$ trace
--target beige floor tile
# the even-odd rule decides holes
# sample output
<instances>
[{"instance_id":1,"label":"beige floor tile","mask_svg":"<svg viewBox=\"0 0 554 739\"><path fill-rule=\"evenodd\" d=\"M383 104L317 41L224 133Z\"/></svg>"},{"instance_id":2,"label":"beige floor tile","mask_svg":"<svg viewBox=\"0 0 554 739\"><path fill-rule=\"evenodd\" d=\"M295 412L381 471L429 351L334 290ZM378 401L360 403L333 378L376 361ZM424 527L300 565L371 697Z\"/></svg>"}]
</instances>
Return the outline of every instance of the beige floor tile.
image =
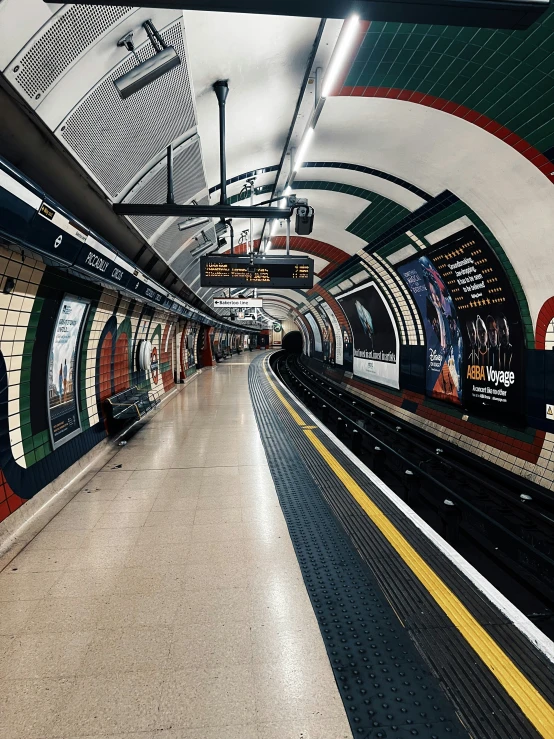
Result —
<instances>
[{"instance_id":1,"label":"beige floor tile","mask_svg":"<svg viewBox=\"0 0 554 739\"><path fill-rule=\"evenodd\" d=\"M113 592L120 594L137 594L141 593L148 594L178 591L184 590L187 580L187 567L153 567L145 566L143 567L126 568L118 572L115 582Z\"/></svg>"},{"instance_id":2,"label":"beige floor tile","mask_svg":"<svg viewBox=\"0 0 554 739\"><path fill-rule=\"evenodd\" d=\"M250 665L237 665L223 669L191 669L169 673L164 683L160 709L160 716L163 722L174 728L196 728L235 725L248 725L254 715L255 707L253 674Z\"/></svg>"},{"instance_id":3,"label":"beige floor tile","mask_svg":"<svg viewBox=\"0 0 554 739\"><path fill-rule=\"evenodd\" d=\"M111 593L115 586L119 569L117 568L106 568L99 567L85 570L68 570L61 575L53 586L49 589L49 596L56 598L75 598L98 597Z\"/></svg>"},{"instance_id":4,"label":"beige floor tile","mask_svg":"<svg viewBox=\"0 0 554 739\"><path fill-rule=\"evenodd\" d=\"M90 510L90 506L81 505L68 511L62 510L47 526L44 530L49 531L92 530L103 515L101 510Z\"/></svg>"},{"instance_id":5,"label":"beige floor tile","mask_svg":"<svg viewBox=\"0 0 554 739\"><path fill-rule=\"evenodd\" d=\"M122 496L120 493L117 498L109 503L107 510L107 512L149 512L153 507L155 498L153 496L145 498L136 498L130 495L128 496Z\"/></svg>"},{"instance_id":6,"label":"beige floor tile","mask_svg":"<svg viewBox=\"0 0 554 739\"><path fill-rule=\"evenodd\" d=\"M133 544L137 540L143 529L139 528L122 528L118 529L112 528L98 528L86 533L87 534L82 543L82 547L98 548L114 546L115 547L127 547Z\"/></svg>"},{"instance_id":7,"label":"beige floor tile","mask_svg":"<svg viewBox=\"0 0 554 739\"><path fill-rule=\"evenodd\" d=\"M241 506L242 499L240 494L232 494L226 491L222 493L221 489L211 494L206 493L198 497L197 505L197 509L211 509L240 508Z\"/></svg>"},{"instance_id":8,"label":"beige floor tile","mask_svg":"<svg viewBox=\"0 0 554 739\"><path fill-rule=\"evenodd\" d=\"M282 659L277 663L254 663L255 679L256 711L259 723L285 722L299 719L303 721L324 718L341 718L345 713L328 660L312 661L300 669L296 664L289 665L286 659Z\"/></svg>"},{"instance_id":9,"label":"beige floor tile","mask_svg":"<svg viewBox=\"0 0 554 739\"><path fill-rule=\"evenodd\" d=\"M172 527L193 526L195 519L195 506L183 509L177 508L161 511L151 511L146 518L144 523L144 527L161 527L165 528Z\"/></svg>"},{"instance_id":10,"label":"beige floor tile","mask_svg":"<svg viewBox=\"0 0 554 739\"><path fill-rule=\"evenodd\" d=\"M135 528L142 527L149 515L148 511L128 511L124 512L110 512L103 514L96 524L96 529L114 529Z\"/></svg>"},{"instance_id":11,"label":"beige floor tile","mask_svg":"<svg viewBox=\"0 0 554 739\"><path fill-rule=\"evenodd\" d=\"M220 612L219 620L205 623L176 624L167 667L172 670L207 668L222 668L235 665L252 663L252 648L250 636L250 624L237 621L229 621L225 612Z\"/></svg>"},{"instance_id":12,"label":"beige floor tile","mask_svg":"<svg viewBox=\"0 0 554 739\"><path fill-rule=\"evenodd\" d=\"M239 540L244 538L245 534L242 522L234 524L210 524L204 525L194 524L192 531L192 543L201 542L205 543L211 541Z\"/></svg>"},{"instance_id":13,"label":"beige floor tile","mask_svg":"<svg viewBox=\"0 0 554 739\"><path fill-rule=\"evenodd\" d=\"M0 673L16 679L33 679L47 677L60 678L75 675L82 671L83 660L93 636L92 632L67 632L25 633L12 637L12 644L0 657Z\"/></svg>"},{"instance_id":14,"label":"beige floor tile","mask_svg":"<svg viewBox=\"0 0 554 739\"><path fill-rule=\"evenodd\" d=\"M252 617L250 590L246 587L230 588L223 588L219 587L211 589L205 588L195 591L187 591L184 598L175 613L174 622L176 629L187 628L191 624L217 624L224 618L225 623L238 622L245 624L250 624Z\"/></svg>"},{"instance_id":15,"label":"beige floor tile","mask_svg":"<svg viewBox=\"0 0 554 739\"><path fill-rule=\"evenodd\" d=\"M192 540L193 525L185 526L154 526L144 527L138 530L139 534L136 539L137 546L149 543L156 547L173 543L176 544L183 544Z\"/></svg>"},{"instance_id":16,"label":"beige floor tile","mask_svg":"<svg viewBox=\"0 0 554 739\"><path fill-rule=\"evenodd\" d=\"M148 737L148 739L258 739L258 733L255 725L251 725L231 726L226 724L219 726L206 727L199 729L179 729L166 731L162 732L158 738L154 737Z\"/></svg>"},{"instance_id":17,"label":"beige floor tile","mask_svg":"<svg viewBox=\"0 0 554 739\"><path fill-rule=\"evenodd\" d=\"M170 726L163 722L159 712L160 698L163 677L161 673L147 672L123 673L113 676L100 676L80 677L73 679L72 687L62 707L58 711L56 719L56 727L59 733L78 736L89 735L96 736L100 735L146 731Z\"/></svg>"},{"instance_id":18,"label":"beige floor tile","mask_svg":"<svg viewBox=\"0 0 554 739\"><path fill-rule=\"evenodd\" d=\"M153 626L135 626L123 628L102 629L97 631L92 638L82 665L82 674L89 675L109 675L132 672L162 670L166 667L173 634L173 629L159 625Z\"/></svg>"},{"instance_id":19,"label":"beige floor tile","mask_svg":"<svg viewBox=\"0 0 554 739\"><path fill-rule=\"evenodd\" d=\"M216 476L210 479L204 478L199 489L199 497L221 495L223 491L229 495L241 495L243 488L239 477L234 477L225 479L224 483Z\"/></svg>"},{"instance_id":20,"label":"beige floor tile","mask_svg":"<svg viewBox=\"0 0 554 739\"><path fill-rule=\"evenodd\" d=\"M41 739L62 734L56 733L59 725L58 719L59 713L73 691L74 678L42 678L31 680L17 680L9 679L0 681L0 735L5 739Z\"/></svg>"},{"instance_id":21,"label":"beige floor tile","mask_svg":"<svg viewBox=\"0 0 554 739\"><path fill-rule=\"evenodd\" d=\"M174 543L158 542L155 546L149 542L137 544L127 555L125 562L125 566L130 567L140 567L149 566L161 568L165 566L178 566L187 564L189 560L188 556L190 548L190 539L183 542Z\"/></svg>"},{"instance_id":22,"label":"beige floor tile","mask_svg":"<svg viewBox=\"0 0 554 739\"><path fill-rule=\"evenodd\" d=\"M222 485L225 484L225 480L234 478L239 476L238 466L236 466L236 459L235 464L227 466L221 466L205 467L203 475L204 479L212 479L217 478Z\"/></svg>"},{"instance_id":23,"label":"beige floor tile","mask_svg":"<svg viewBox=\"0 0 554 739\"><path fill-rule=\"evenodd\" d=\"M198 493L184 492L179 490L161 493L154 501L152 507L152 512L161 512L174 510L181 511L186 511L195 510L197 506L199 498Z\"/></svg>"},{"instance_id":24,"label":"beige floor tile","mask_svg":"<svg viewBox=\"0 0 554 739\"><path fill-rule=\"evenodd\" d=\"M221 587L225 588L244 587L248 585L248 576L246 571L237 567L235 562L231 561L221 561L196 562L190 563L186 568L186 586L187 590L197 590Z\"/></svg>"},{"instance_id":25,"label":"beige floor tile","mask_svg":"<svg viewBox=\"0 0 554 739\"><path fill-rule=\"evenodd\" d=\"M39 573L29 572L17 572L5 571L0 574L0 601L11 601L39 599L45 596L54 585L62 576L62 572L43 572Z\"/></svg>"},{"instance_id":26,"label":"beige floor tile","mask_svg":"<svg viewBox=\"0 0 554 739\"><path fill-rule=\"evenodd\" d=\"M238 507L231 508L229 507L221 508L217 507L215 508L198 508L195 515L194 522L195 525L229 524L240 523L242 519L242 510Z\"/></svg>"},{"instance_id":27,"label":"beige floor tile","mask_svg":"<svg viewBox=\"0 0 554 739\"><path fill-rule=\"evenodd\" d=\"M229 540L225 539L217 541L191 541L189 546L188 555L188 564L210 562L227 562L232 561L236 566L247 567L248 556L245 546L245 541L241 539L237 540Z\"/></svg>"},{"instance_id":28,"label":"beige floor tile","mask_svg":"<svg viewBox=\"0 0 554 739\"><path fill-rule=\"evenodd\" d=\"M75 550L68 549L48 550L39 550L26 548L13 560L6 569L7 572L12 571L16 571L22 573L33 572L37 573L42 572L60 572L66 568L71 561L76 555Z\"/></svg>"},{"instance_id":29,"label":"beige floor tile","mask_svg":"<svg viewBox=\"0 0 554 739\"><path fill-rule=\"evenodd\" d=\"M258 734L258 739L352 739L352 733L349 727L348 721L346 715L343 717L308 720L299 720L296 722L289 722L274 724L259 724L257 728Z\"/></svg>"},{"instance_id":30,"label":"beige floor tile","mask_svg":"<svg viewBox=\"0 0 554 739\"><path fill-rule=\"evenodd\" d=\"M84 541L89 534L89 531L57 531L45 528L27 545L24 551L44 550L77 549L81 547Z\"/></svg>"},{"instance_id":31,"label":"beige floor tile","mask_svg":"<svg viewBox=\"0 0 554 739\"><path fill-rule=\"evenodd\" d=\"M275 624L271 621L267 624L254 624L251 629L252 649L253 660L258 663L278 663L286 655L286 664L309 668L311 662L320 660L325 661L327 654L319 629L315 629L311 621L301 628L285 622Z\"/></svg>"},{"instance_id":32,"label":"beige floor tile","mask_svg":"<svg viewBox=\"0 0 554 739\"><path fill-rule=\"evenodd\" d=\"M152 594L143 593L123 595L115 594L104 600L98 611L98 618L95 623L97 629L119 629L133 626L156 627L172 626L178 613L183 608L186 601L186 595L180 591L171 592L156 592Z\"/></svg>"},{"instance_id":33,"label":"beige floor tile","mask_svg":"<svg viewBox=\"0 0 554 739\"><path fill-rule=\"evenodd\" d=\"M12 635L17 634L27 629L27 625L39 605L41 601L35 600L19 600L21 601L0 602L0 635Z\"/></svg>"},{"instance_id":34,"label":"beige floor tile","mask_svg":"<svg viewBox=\"0 0 554 739\"><path fill-rule=\"evenodd\" d=\"M91 597L87 595L83 597L48 597L37 602L36 608L31 614L27 621L25 631L29 633L82 632L95 629L102 610L102 606L108 599L100 597Z\"/></svg>"},{"instance_id":35,"label":"beige floor tile","mask_svg":"<svg viewBox=\"0 0 554 739\"><path fill-rule=\"evenodd\" d=\"M111 568L124 566L130 554L133 544L128 541L125 545L119 546L94 546L83 548L74 553L73 557L66 568L68 570L87 570L90 568Z\"/></svg>"}]
</instances>

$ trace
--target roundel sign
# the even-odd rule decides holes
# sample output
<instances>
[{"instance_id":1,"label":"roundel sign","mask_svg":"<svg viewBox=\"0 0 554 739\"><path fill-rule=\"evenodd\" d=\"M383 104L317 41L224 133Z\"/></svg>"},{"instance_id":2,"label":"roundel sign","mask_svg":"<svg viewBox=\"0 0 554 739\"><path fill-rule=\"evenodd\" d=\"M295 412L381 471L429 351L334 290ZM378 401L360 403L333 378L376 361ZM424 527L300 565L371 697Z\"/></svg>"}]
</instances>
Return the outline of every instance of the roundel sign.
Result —
<instances>
[{"instance_id":1,"label":"roundel sign","mask_svg":"<svg viewBox=\"0 0 554 739\"><path fill-rule=\"evenodd\" d=\"M276 333L280 333L282 330L282 326L280 323L276 322L273 325L273 331Z\"/></svg>"},{"instance_id":2,"label":"roundel sign","mask_svg":"<svg viewBox=\"0 0 554 739\"><path fill-rule=\"evenodd\" d=\"M150 362L150 366L152 377L154 384L158 384L159 372L159 365L158 352L157 347L154 347L151 352Z\"/></svg>"}]
</instances>

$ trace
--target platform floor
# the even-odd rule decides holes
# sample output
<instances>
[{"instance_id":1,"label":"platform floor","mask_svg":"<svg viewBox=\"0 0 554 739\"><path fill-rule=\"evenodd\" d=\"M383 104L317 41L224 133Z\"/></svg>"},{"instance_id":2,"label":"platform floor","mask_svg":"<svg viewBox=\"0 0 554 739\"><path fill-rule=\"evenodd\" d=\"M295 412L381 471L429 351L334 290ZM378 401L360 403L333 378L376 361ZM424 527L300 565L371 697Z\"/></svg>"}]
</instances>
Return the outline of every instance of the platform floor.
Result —
<instances>
[{"instance_id":1,"label":"platform floor","mask_svg":"<svg viewBox=\"0 0 554 739\"><path fill-rule=\"evenodd\" d=\"M257 428L246 376L256 352L235 357L202 374L160 410L0 574L0 736L4 739L42 739L110 736L125 739L347 739L352 735L274 487Z\"/></svg>"}]
</instances>

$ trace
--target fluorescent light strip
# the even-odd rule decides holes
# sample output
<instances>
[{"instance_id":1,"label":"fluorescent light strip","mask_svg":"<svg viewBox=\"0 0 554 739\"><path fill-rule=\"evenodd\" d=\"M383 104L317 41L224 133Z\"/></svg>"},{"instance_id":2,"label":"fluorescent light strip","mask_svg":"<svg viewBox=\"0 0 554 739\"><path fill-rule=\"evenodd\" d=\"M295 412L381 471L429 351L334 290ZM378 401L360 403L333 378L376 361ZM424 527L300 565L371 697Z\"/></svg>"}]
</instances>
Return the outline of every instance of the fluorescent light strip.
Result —
<instances>
[{"instance_id":1,"label":"fluorescent light strip","mask_svg":"<svg viewBox=\"0 0 554 739\"><path fill-rule=\"evenodd\" d=\"M310 127L306 132L298 150L294 165L295 174L304 162L307 152L310 143L313 137L314 132L314 128Z\"/></svg>"},{"instance_id":2,"label":"fluorescent light strip","mask_svg":"<svg viewBox=\"0 0 554 739\"><path fill-rule=\"evenodd\" d=\"M359 15L353 15L346 21L337 46L335 49L323 83L322 96L324 99L331 93L338 79L339 75L345 63L358 29Z\"/></svg>"}]
</instances>

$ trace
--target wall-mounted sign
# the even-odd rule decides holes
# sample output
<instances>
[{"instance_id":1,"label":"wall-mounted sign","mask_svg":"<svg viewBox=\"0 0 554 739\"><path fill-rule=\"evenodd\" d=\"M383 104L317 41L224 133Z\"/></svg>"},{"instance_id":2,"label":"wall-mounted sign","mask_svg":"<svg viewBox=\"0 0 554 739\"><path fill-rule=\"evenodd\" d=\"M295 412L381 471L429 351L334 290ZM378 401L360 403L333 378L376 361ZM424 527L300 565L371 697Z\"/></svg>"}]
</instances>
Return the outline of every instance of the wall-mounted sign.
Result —
<instances>
[{"instance_id":1,"label":"wall-mounted sign","mask_svg":"<svg viewBox=\"0 0 554 739\"><path fill-rule=\"evenodd\" d=\"M353 335L353 367L354 375L395 388L399 388L399 340L395 322L388 304L375 284L371 282L342 295L337 299L346 316Z\"/></svg>"},{"instance_id":2,"label":"wall-mounted sign","mask_svg":"<svg viewBox=\"0 0 554 739\"><path fill-rule=\"evenodd\" d=\"M280 333L282 330L282 325L278 322L274 322L273 325L273 331L276 333Z\"/></svg>"},{"instance_id":3,"label":"wall-mounted sign","mask_svg":"<svg viewBox=\"0 0 554 739\"><path fill-rule=\"evenodd\" d=\"M427 378L427 394L461 404L474 410L486 408L518 415L522 413L524 382L524 339L519 307L508 278L490 246L476 228L470 227L438 243L430 255L404 264L399 269L420 309L425 327L428 353Z\"/></svg>"},{"instance_id":4,"label":"wall-mounted sign","mask_svg":"<svg viewBox=\"0 0 554 739\"><path fill-rule=\"evenodd\" d=\"M263 308L263 300L260 298L214 298L213 300L214 308L220 307L221 308Z\"/></svg>"},{"instance_id":5,"label":"wall-mounted sign","mask_svg":"<svg viewBox=\"0 0 554 739\"><path fill-rule=\"evenodd\" d=\"M554 404L546 404L546 416L547 420L549 420L554 421Z\"/></svg>"},{"instance_id":6,"label":"wall-mounted sign","mask_svg":"<svg viewBox=\"0 0 554 739\"><path fill-rule=\"evenodd\" d=\"M89 302L72 296L65 296L60 307L51 342L47 382L49 419L52 444L55 448L68 441L81 431L77 400L78 363L81 334Z\"/></svg>"}]
</instances>

